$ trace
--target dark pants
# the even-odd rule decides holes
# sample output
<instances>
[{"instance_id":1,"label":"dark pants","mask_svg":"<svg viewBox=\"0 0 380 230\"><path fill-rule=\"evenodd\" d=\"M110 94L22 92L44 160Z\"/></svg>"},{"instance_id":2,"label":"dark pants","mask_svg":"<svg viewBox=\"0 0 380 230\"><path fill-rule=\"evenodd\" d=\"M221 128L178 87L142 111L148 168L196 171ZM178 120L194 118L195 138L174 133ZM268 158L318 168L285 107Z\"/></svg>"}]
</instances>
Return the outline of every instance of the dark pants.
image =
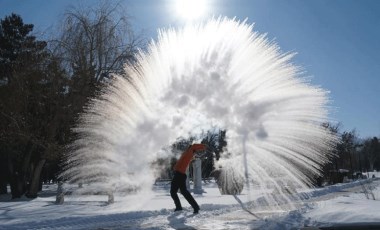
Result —
<instances>
[{"instance_id":1,"label":"dark pants","mask_svg":"<svg viewBox=\"0 0 380 230\"><path fill-rule=\"evenodd\" d=\"M175 170L173 179L172 179L170 192L171 196L174 201L177 210L178 209L182 209L181 203L177 194L178 190L179 188L181 192L181 193L189 203L192 207L195 210L199 210L199 207L197 203L186 187L186 181L187 175L176 171Z\"/></svg>"}]
</instances>

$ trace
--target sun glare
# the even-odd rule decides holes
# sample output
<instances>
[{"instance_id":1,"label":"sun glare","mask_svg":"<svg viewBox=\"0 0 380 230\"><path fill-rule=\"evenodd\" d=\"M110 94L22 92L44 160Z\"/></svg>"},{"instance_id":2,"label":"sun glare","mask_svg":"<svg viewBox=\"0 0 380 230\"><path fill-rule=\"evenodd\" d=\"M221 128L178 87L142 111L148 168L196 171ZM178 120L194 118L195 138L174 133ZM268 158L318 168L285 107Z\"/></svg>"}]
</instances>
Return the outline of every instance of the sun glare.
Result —
<instances>
[{"instance_id":1,"label":"sun glare","mask_svg":"<svg viewBox=\"0 0 380 230\"><path fill-rule=\"evenodd\" d=\"M206 10L206 0L177 0L176 3L176 11L178 15L186 20L195 20L200 18L205 14Z\"/></svg>"}]
</instances>

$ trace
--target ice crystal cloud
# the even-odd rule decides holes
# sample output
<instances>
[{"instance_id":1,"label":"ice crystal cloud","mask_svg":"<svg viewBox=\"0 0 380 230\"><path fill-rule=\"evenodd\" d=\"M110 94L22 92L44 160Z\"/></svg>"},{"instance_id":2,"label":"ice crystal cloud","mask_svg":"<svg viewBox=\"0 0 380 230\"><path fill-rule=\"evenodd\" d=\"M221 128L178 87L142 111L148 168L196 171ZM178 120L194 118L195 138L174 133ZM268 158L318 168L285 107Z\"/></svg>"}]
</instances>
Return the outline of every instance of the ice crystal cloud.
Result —
<instances>
[{"instance_id":1,"label":"ice crystal cloud","mask_svg":"<svg viewBox=\"0 0 380 230\"><path fill-rule=\"evenodd\" d=\"M328 99L326 91L309 83L299 69L290 62L293 54L282 53L277 45L269 41L266 36L253 31L253 26L233 19L221 18L211 20L204 24L189 25L181 29L160 30L158 41L150 44L146 52L139 52L137 66L126 65L126 76L116 76L108 87L103 90L102 94L91 102L75 130L81 136L73 144L66 170L63 175L74 181L81 180L99 182L104 186L116 190L130 186L149 187L154 177L150 164L164 147L170 145L179 137L185 137L216 127L227 130L228 154L224 154L218 164L226 170L233 170L235 176L240 175L248 180L263 186L269 182L276 186L284 178L300 186L308 185L312 176L319 173L320 165L328 160L328 151L335 138L320 125L327 119L327 107ZM223 175L230 175L227 171Z\"/></svg>"}]
</instances>

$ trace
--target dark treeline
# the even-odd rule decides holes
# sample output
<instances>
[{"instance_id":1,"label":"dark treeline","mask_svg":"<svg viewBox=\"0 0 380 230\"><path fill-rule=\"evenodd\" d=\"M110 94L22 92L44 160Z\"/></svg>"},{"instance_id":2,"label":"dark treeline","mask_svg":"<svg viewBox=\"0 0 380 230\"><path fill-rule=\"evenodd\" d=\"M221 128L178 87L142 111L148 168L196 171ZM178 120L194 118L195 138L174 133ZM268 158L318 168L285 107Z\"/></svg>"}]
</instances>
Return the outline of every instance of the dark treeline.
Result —
<instances>
[{"instance_id":1,"label":"dark treeline","mask_svg":"<svg viewBox=\"0 0 380 230\"><path fill-rule=\"evenodd\" d=\"M362 176L360 172L368 172L380 169L380 142L378 137L370 137L363 139L359 137L355 130L347 131L341 131L340 124L333 125L328 123L323 125L332 132L337 134L339 138L334 150L333 151L334 156L331 158L330 163L325 164L322 171L323 177L319 179L317 184L320 184L323 180L330 183L341 182L342 177L346 176L350 179L355 179Z\"/></svg>"},{"instance_id":2,"label":"dark treeline","mask_svg":"<svg viewBox=\"0 0 380 230\"><path fill-rule=\"evenodd\" d=\"M75 124L78 114L82 112L87 101L115 74L122 74L124 62L135 63L135 54L139 48L143 48L143 40L134 35L128 20L120 10L120 6L104 4L92 9L82 9L74 8L66 12L59 33L53 35L53 39L46 41L38 39L33 33L34 26L23 22L21 16L14 14L4 17L0 22L0 170L0 193L7 193L7 183L11 187L12 198L18 198L25 194L29 198L36 197L44 181L56 180L60 163L63 159L65 145L74 137L70 130Z\"/></svg>"},{"instance_id":3,"label":"dark treeline","mask_svg":"<svg viewBox=\"0 0 380 230\"><path fill-rule=\"evenodd\" d=\"M12 198L18 198L24 195L31 198L35 198L43 182L56 180L64 154L66 145L75 137L70 131L87 102L92 97L106 84L113 74L123 74L123 63L135 63L135 54L139 48L144 48L144 41L134 35L128 20L119 10L121 6L105 4L93 9L72 9L66 13L59 31L48 41L42 40L33 35L33 24L24 23L21 16L14 14L4 17L0 22L0 194L7 193L7 184L11 187ZM327 178L333 170L346 169L352 172L380 169L380 144L377 137L361 140L354 131L341 131L338 126L327 124L325 127L338 134L341 140L334 149L335 157L322 169ZM214 169L214 159L218 160L223 149L228 144L225 140L226 131L219 131L215 133L207 132L202 141L210 147L203 161L203 176L208 177ZM159 165L174 165L174 159L158 159L155 163ZM172 146L179 150L186 147L189 140L180 140Z\"/></svg>"}]
</instances>

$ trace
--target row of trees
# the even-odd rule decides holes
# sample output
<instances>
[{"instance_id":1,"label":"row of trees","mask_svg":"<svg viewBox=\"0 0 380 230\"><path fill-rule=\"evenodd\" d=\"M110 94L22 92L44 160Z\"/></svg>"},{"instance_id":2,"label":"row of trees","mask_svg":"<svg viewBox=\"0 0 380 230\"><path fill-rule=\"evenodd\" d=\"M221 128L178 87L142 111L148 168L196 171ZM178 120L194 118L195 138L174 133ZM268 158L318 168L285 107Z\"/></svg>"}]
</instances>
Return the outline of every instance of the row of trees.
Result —
<instances>
[{"instance_id":1,"label":"row of trees","mask_svg":"<svg viewBox=\"0 0 380 230\"><path fill-rule=\"evenodd\" d=\"M363 139L359 138L359 137L355 130L341 132L340 129L341 129L340 124L333 125L331 124L324 124L326 128L338 135L339 141L336 146L334 151L334 155L330 163L326 164L323 168L323 172L325 179L329 178L332 172L337 172L342 169L349 172L347 175L351 178L355 176L353 175L358 172L365 172L372 171L380 169L380 142L378 137L370 137Z\"/></svg>"},{"instance_id":2,"label":"row of trees","mask_svg":"<svg viewBox=\"0 0 380 230\"><path fill-rule=\"evenodd\" d=\"M104 4L99 7L91 9L72 9L65 14L65 18L56 36L48 41L40 40L33 35L33 25L24 23L20 15L12 14L0 20L0 170L0 193L7 193L7 183L11 188L12 198L17 198L25 194L28 197L36 197L42 181L54 179L58 171L64 147L73 137L70 130L89 98L94 95L102 84L106 84L113 74L123 73L123 66L125 62L135 63L134 55L143 45L143 40L134 35L128 20L119 10L121 6Z\"/></svg>"}]
</instances>

